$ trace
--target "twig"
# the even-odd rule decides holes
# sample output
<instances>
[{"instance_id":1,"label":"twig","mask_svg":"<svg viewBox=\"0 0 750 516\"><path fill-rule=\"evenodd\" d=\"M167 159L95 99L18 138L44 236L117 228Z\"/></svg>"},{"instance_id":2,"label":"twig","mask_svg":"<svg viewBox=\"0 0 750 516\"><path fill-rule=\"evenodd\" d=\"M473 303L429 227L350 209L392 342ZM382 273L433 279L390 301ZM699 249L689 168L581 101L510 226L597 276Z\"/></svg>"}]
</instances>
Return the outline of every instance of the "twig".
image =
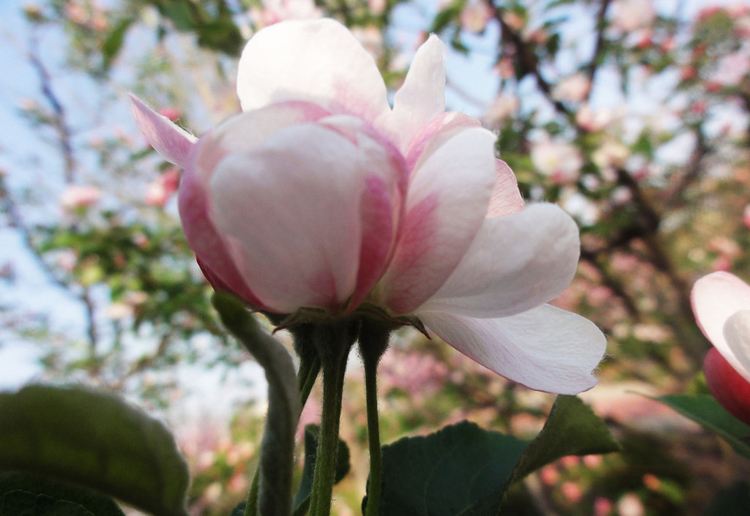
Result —
<instances>
[{"instance_id":1,"label":"twig","mask_svg":"<svg viewBox=\"0 0 750 516\"><path fill-rule=\"evenodd\" d=\"M591 61L588 66L586 74L590 82L593 81L594 77L602 59L602 53L604 49L604 31L607 25L606 22L606 13L611 2L611 0L603 0L600 6L597 16L596 28L597 32L597 37L593 55Z\"/></svg>"}]
</instances>

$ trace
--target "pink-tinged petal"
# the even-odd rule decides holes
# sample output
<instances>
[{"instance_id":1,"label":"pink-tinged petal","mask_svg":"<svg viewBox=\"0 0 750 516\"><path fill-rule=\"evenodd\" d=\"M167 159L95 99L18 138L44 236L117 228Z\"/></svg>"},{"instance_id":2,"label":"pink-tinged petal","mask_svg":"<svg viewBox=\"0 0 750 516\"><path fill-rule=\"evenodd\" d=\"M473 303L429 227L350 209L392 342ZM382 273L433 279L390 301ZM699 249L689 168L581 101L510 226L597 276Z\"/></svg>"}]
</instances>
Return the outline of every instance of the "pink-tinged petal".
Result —
<instances>
[{"instance_id":1,"label":"pink-tinged petal","mask_svg":"<svg viewBox=\"0 0 750 516\"><path fill-rule=\"evenodd\" d=\"M157 152L168 161L176 165L184 168L187 162L189 154L196 138L176 125L166 117L159 114L146 105L143 101L131 94L132 110L136 122L146 139Z\"/></svg>"},{"instance_id":2,"label":"pink-tinged petal","mask_svg":"<svg viewBox=\"0 0 750 516\"><path fill-rule=\"evenodd\" d=\"M737 368L737 372L750 381L750 310L739 310L730 316L724 324L723 333L726 342L729 347L738 361L741 367Z\"/></svg>"},{"instance_id":3,"label":"pink-tinged petal","mask_svg":"<svg viewBox=\"0 0 750 516\"><path fill-rule=\"evenodd\" d=\"M406 204L406 214L393 260L380 284L383 304L396 313L409 313L421 305L439 289L457 266L483 222L495 181L494 134L482 128L470 128L459 132L428 157L411 176Z\"/></svg>"},{"instance_id":4,"label":"pink-tinged petal","mask_svg":"<svg viewBox=\"0 0 750 516\"><path fill-rule=\"evenodd\" d=\"M576 394L591 388L598 382L593 372L603 357L606 349L606 339L602 333L593 323L582 317L549 305L543 305L526 312L505 318L491 319L476 319L437 312L420 312L416 314L427 327L456 349L489 369L511 380L536 390L562 394Z\"/></svg>"},{"instance_id":5,"label":"pink-tinged petal","mask_svg":"<svg viewBox=\"0 0 750 516\"><path fill-rule=\"evenodd\" d=\"M732 274L722 271L712 273L700 279L694 284L691 294L691 301L696 321L704 334L735 369L743 370L742 365L726 341L724 335L724 325L733 314L741 310L750 310L750 286Z\"/></svg>"},{"instance_id":6,"label":"pink-tinged petal","mask_svg":"<svg viewBox=\"0 0 750 516\"><path fill-rule=\"evenodd\" d=\"M476 119L458 112L448 112L433 119L426 125L415 135L410 144L406 153L407 166L411 169L415 169L419 161L424 161L451 138L467 128L477 128L481 127L481 123Z\"/></svg>"},{"instance_id":7,"label":"pink-tinged petal","mask_svg":"<svg viewBox=\"0 0 750 516\"><path fill-rule=\"evenodd\" d=\"M304 124L282 129L251 151L228 156L218 166L211 181L211 189L214 202L213 218L221 231L231 236L238 245L239 254L235 256L249 285L265 305L282 312L291 312L301 307L318 307L334 312L340 310L354 291L358 279L364 227L371 228L376 224L362 220L362 216L384 217L392 212L382 209L382 191L376 183L380 172L372 171L386 160L372 164L371 156L338 132L319 124ZM382 220L381 227L388 231L389 224Z\"/></svg>"},{"instance_id":8,"label":"pink-tinged petal","mask_svg":"<svg viewBox=\"0 0 750 516\"><path fill-rule=\"evenodd\" d=\"M446 312L473 317L490 318L505 317L527 311L556 297L569 285L576 271L580 248L578 227L571 217L555 204L536 204L512 215L485 220L475 239L456 269L437 293L416 311Z\"/></svg>"},{"instance_id":9,"label":"pink-tinged petal","mask_svg":"<svg viewBox=\"0 0 750 516\"><path fill-rule=\"evenodd\" d=\"M196 254L198 264L209 282L215 289L230 292L247 302L259 308L266 308L249 288L233 259L230 249L230 243L217 230L210 218L210 204L204 182L200 180L195 169L195 155L199 153L202 139L198 144L185 169L180 182L178 204L183 230L189 245Z\"/></svg>"},{"instance_id":10,"label":"pink-tinged petal","mask_svg":"<svg viewBox=\"0 0 750 516\"><path fill-rule=\"evenodd\" d=\"M488 218L506 216L520 211L524 209L525 203L519 190L516 177L508 165L503 161L498 159L496 162L496 171L497 177L490 202L487 216Z\"/></svg>"},{"instance_id":11,"label":"pink-tinged petal","mask_svg":"<svg viewBox=\"0 0 750 516\"><path fill-rule=\"evenodd\" d=\"M395 93L393 111L385 116L386 120L387 131L394 136L394 141L398 141L401 151L405 153L415 135L429 122L434 118L444 113L445 109L445 87L446 77L445 60L447 53L444 45L435 35L431 35L427 41L419 48L409 69L402 87Z\"/></svg>"},{"instance_id":12,"label":"pink-tinged petal","mask_svg":"<svg viewBox=\"0 0 750 516\"><path fill-rule=\"evenodd\" d=\"M276 104L247 113L243 113L230 119L202 138L203 143L198 159L197 167L199 175L204 182L208 182L214 170L220 161L230 154L248 151L260 144L279 130L292 125L317 121L331 114L318 105L305 102L294 101Z\"/></svg>"},{"instance_id":13,"label":"pink-tinged petal","mask_svg":"<svg viewBox=\"0 0 750 516\"><path fill-rule=\"evenodd\" d=\"M731 366L716 348L711 348L704 359L703 370L707 385L712 394L716 399L727 411L746 424L750 425L750 382Z\"/></svg>"},{"instance_id":14,"label":"pink-tinged petal","mask_svg":"<svg viewBox=\"0 0 750 516\"><path fill-rule=\"evenodd\" d=\"M371 121L389 109L385 84L373 59L343 25L331 19L315 20L291 21L270 26L257 33L248 43L241 56L238 73L237 90L244 111L252 111L270 104L291 100L302 100L319 104L331 112L356 114Z\"/></svg>"}]
</instances>

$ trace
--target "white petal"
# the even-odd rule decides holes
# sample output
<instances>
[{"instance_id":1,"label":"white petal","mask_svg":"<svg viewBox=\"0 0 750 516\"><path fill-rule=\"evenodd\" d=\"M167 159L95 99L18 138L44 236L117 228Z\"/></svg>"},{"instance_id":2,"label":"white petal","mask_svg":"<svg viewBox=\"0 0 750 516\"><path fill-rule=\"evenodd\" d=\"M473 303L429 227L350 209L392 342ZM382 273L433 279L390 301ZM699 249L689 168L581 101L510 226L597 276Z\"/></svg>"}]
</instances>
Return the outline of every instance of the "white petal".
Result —
<instances>
[{"instance_id":1,"label":"white petal","mask_svg":"<svg viewBox=\"0 0 750 516\"><path fill-rule=\"evenodd\" d=\"M231 153L239 153L251 150L281 129L292 125L316 121L330 115L327 111L315 104L297 101L276 104L250 112L240 114L231 118L203 137L199 156L197 162L197 172L201 180L207 183L218 163Z\"/></svg>"},{"instance_id":2,"label":"white petal","mask_svg":"<svg viewBox=\"0 0 750 516\"><path fill-rule=\"evenodd\" d=\"M213 200L213 217L219 230L230 235L239 246L241 253L236 259L250 287L263 304L281 312L290 312L302 307L317 307L337 311L353 292L357 279L362 240L362 200L367 193L371 167L383 165L364 158L372 154L361 153L356 144L336 131L320 125L306 124L282 129L251 151L229 156L220 163L211 181ZM383 210L377 210L376 215L382 216Z\"/></svg>"},{"instance_id":3,"label":"white petal","mask_svg":"<svg viewBox=\"0 0 750 516\"><path fill-rule=\"evenodd\" d=\"M239 64L237 90L244 111L251 111L270 104L290 100L301 100L317 103L334 113L352 113L371 121L389 109L385 84L373 59L343 25L331 19L316 20L290 21L273 25L260 31L249 41L242 54Z\"/></svg>"},{"instance_id":4,"label":"white petal","mask_svg":"<svg viewBox=\"0 0 750 516\"><path fill-rule=\"evenodd\" d=\"M428 328L459 351L498 374L533 389L562 394L576 394L589 389L595 385L597 380L593 372L603 357L606 347L606 339L602 333L593 323L582 317L549 305L544 305L511 317L495 319L476 319L437 312L420 312L416 314Z\"/></svg>"},{"instance_id":5,"label":"white petal","mask_svg":"<svg viewBox=\"0 0 750 516\"><path fill-rule=\"evenodd\" d=\"M406 202L406 214L393 260L381 283L384 304L397 313L409 313L422 304L440 288L458 264L473 240L483 221L495 181L494 134L482 128L469 128L454 136L432 154L413 172Z\"/></svg>"},{"instance_id":6,"label":"white petal","mask_svg":"<svg viewBox=\"0 0 750 516\"><path fill-rule=\"evenodd\" d=\"M419 48L409 69L402 87L397 92L394 97L394 105L392 113L386 115L386 124L388 132L394 136L394 140L399 142L400 150L405 153L414 136L433 118L442 114L445 110L445 85L446 77L445 60L447 53L444 45L435 35L431 35L427 41Z\"/></svg>"},{"instance_id":7,"label":"white petal","mask_svg":"<svg viewBox=\"0 0 750 516\"><path fill-rule=\"evenodd\" d=\"M729 317L724 325L723 332L724 337L729 347L742 367L735 369L750 382L750 310L740 310Z\"/></svg>"},{"instance_id":8,"label":"white petal","mask_svg":"<svg viewBox=\"0 0 750 516\"><path fill-rule=\"evenodd\" d=\"M699 279L694 285L691 294L691 301L696 321L705 335L732 366L739 371L744 369L725 339L724 334L724 327L728 319L735 313L741 310L750 310L750 286L732 274L721 271L712 273Z\"/></svg>"},{"instance_id":9,"label":"white petal","mask_svg":"<svg viewBox=\"0 0 750 516\"><path fill-rule=\"evenodd\" d=\"M518 212L524 209L525 203L519 190L516 177L508 165L503 161L498 159L496 162L496 171L497 177L491 200L489 206L487 216L489 218L503 216Z\"/></svg>"},{"instance_id":10,"label":"white petal","mask_svg":"<svg viewBox=\"0 0 750 516\"><path fill-rule=\"evenodd\" d=\"M578 228L573 219L558 206L550 204L536 204L512 215L485 220L473 243L456 269L439 291L418 310L443 311L473 317L504 317L520 313L549 301L558 295L568 286L576 271L580 247Z\"/></svg>"},{"instance_id":11,"label":"white petal","mask_svg":"<svg viewBox=\"0 0 750 516\"><path fill-rule=\"evenodd\" d=\"M131 94L132 110L135 119L140 129L153 148L165 159L176 165L184 168L187 162L191 147L197 139L176 125L167 118L157 113L136 97Z\"/></svg>"}]
</instances>

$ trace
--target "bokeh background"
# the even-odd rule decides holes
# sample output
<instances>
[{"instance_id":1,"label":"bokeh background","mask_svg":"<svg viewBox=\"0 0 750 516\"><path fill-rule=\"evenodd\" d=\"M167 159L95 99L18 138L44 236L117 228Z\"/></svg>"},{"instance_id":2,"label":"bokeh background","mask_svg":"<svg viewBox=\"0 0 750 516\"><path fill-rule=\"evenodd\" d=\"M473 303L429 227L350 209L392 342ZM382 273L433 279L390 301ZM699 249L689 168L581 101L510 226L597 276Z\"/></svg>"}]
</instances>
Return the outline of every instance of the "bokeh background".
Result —
<instances>
[{"instance_id":1,"label":"bokeh background","mask_svg":"<svg viewBox=\"0 0 750 516\"><path fill-rule=\"evenodd\" d=\"M265 388L260 369L222 331L208 301L210 292L181 233L175 195L180 171L160 159L139 134L131 117L127 93L131 91L198 136L240 110L234 89L237 59L245 41L261 28L285 20L331 16L346 24L378 63L391 91L397 89L419 44L433 31L448 44L447 108L476 116L498 134L497 152L515 172L526 200L558 202L580 223L582 248L577 279L554 303L592 318L608 336L608 355L599 368L600 386L582 395L623 443L623 454L563 459L531 476L513 492L507 514L625 516L724 514L710 506L714 495L750 473L750 466L714 435L642 395L705 391L699 368L709 345L694 323L689 298L692 282L709 271L726 270L750 280L750 3L706 0L245 0L1 0L0 11L0 388L11 389L32 381L85 383L115 390L164 419L175 432L192 468L191 512L196 516L226 515L245 495L255 466L263 421ZM554 397L522 388L492 374L447 347L410 331L399 333L379 370L383 442L427 432L464 418L526 439L541 428ZM335 514L358 515L367 475L366 428L362 371L356 361L349 370L341 434L352 450L352 473L336 488ZM315 422L320 407L315 392L303 415L303 423Z\"/></svg>"}]
</instances>

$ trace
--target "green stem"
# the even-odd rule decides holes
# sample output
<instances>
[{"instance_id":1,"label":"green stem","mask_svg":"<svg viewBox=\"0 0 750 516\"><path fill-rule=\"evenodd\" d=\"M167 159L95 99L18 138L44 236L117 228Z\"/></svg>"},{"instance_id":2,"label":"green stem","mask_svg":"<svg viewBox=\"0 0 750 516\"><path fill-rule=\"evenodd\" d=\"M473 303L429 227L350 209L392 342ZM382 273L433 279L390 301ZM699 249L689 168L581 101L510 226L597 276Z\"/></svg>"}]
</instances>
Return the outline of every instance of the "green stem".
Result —
<instances>
[{"instance_id":1,"label":"green stem","mask_svg":"<svg viewBox=\"0 0 750 516\"><path fill-rule=\"evenodd\" d=\"M379 515L382 489L382 451L380 441L377 390L377 366L381 357L387 348L391 327L383 324L367 321L362 324L360 335L360 351L364 365L369 448L370 462L370 469L367 494L367 504L365 516L375 516Z\"/></svg>"},{"instance_id":2,"label":"green stem","mask_svg":"<svg viewBox=\"0 0 750 516\"><path fill-rule=\"evenodd\" d=\"M333 488L335 481L340 418L342 402L344 377L349 350L356 336L349 322L321 326L317 341L323 372L323 396L321 422L310 504L310 516L329 516L331 507Z\"/></svg>"},{"instance_id":3,"label":"green stem","mask_svg":"<svg viewBox=\"0 0 750 516\"><path fill-rule=\"evenodd\" d=\"M311 359L301 358L298 374L298 383L300 391L301 405L303 409L320 371L321 365L319 357L315 356ZM244 516L257 516L257 511L260 473L259 475L259 466L253 478L246 504Z\"/></svg>"}]
</instances>

